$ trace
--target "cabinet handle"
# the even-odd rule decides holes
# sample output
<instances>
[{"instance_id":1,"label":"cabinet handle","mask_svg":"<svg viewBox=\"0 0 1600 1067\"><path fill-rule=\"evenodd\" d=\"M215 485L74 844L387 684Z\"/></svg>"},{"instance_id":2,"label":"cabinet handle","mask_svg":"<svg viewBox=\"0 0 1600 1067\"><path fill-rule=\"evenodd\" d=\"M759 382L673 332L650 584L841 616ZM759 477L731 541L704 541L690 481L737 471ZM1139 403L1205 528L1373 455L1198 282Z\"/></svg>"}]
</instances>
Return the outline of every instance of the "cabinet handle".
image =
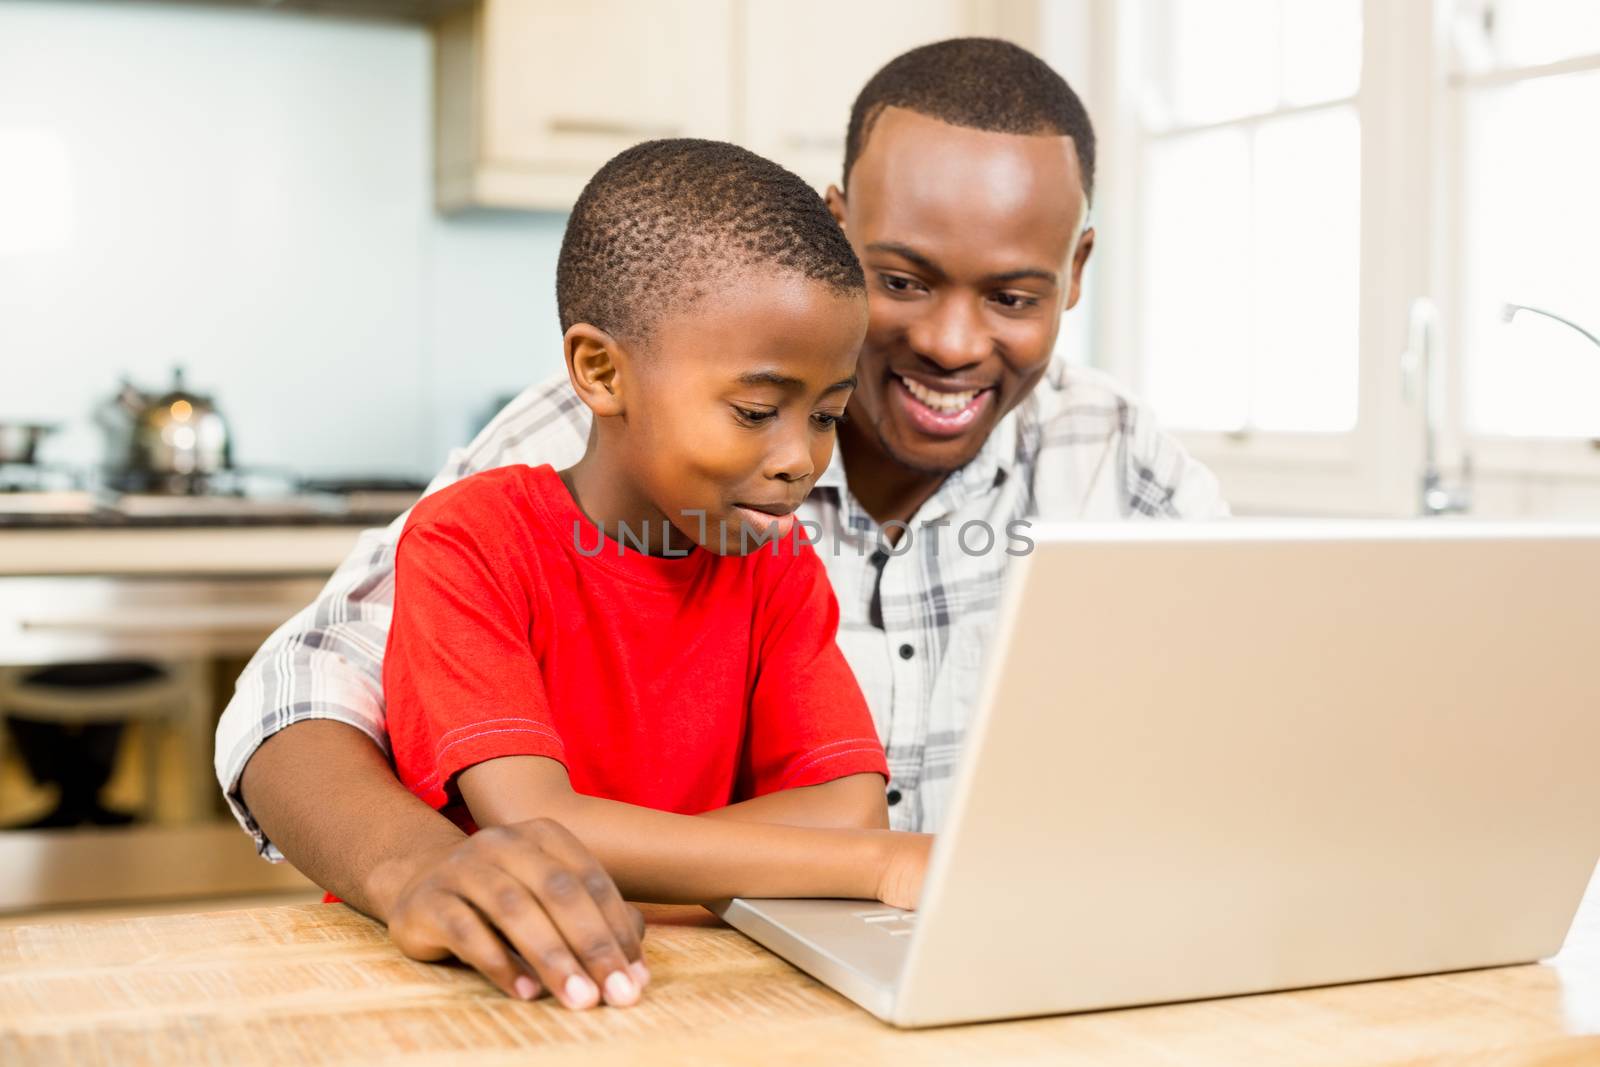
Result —
<instances>
[{"instance_id":1,"label":"cabinet handle","mask_svg":"<svg viewBox=\"0 0 1600 1067\"><path fill-rule=\"evenodd\" d=\"M230 607L155 610L130 607L124 610L49 617L23 617L17 627L24 632L65 632L149 635L153 636L204 633L216 631L271 631L292 615L295 609L287 605L286 606Z\"/></svg>"},{"instance_id":2,"label":"cabinet handle","mask_svg":"<svg viewBox=\"0 0 1600 1067\"><path fill-rule=\"evenodd\" d=\"M680 134L681 126L666 124L637 123L620 120L562 117L553 117L547 121L547 130L553 134L585 134L648 139L674 137Z\"/></svg>"}]
</instances>

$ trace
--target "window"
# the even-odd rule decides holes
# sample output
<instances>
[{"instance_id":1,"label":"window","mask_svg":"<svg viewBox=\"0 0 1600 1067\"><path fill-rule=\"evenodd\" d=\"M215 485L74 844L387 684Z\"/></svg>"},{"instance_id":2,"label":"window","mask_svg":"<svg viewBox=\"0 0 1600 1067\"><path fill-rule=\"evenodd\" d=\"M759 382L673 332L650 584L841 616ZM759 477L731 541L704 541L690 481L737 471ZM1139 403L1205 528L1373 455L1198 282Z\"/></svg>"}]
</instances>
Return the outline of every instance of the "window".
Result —
<instances>
[{"instance_id":1,"label":"window","mask_svg":"<svg viewBox=\"0 0 1600 1067\"><path fill-rule=\"evenodd\" d=\"M1355 98L1361 70L1361 9L1356 0L1145 0L1147 85L1140 119L1144 179L1140 369L1148 397L1170 426L1210 430L1344 431L1354 426L1357 416L1360 132Z\"/></svg>"},{"instance_id":2,"label":"window","mask_svg":"<svg viewBox=\"0 0 1600 1067\"><path fill-rule=\"evenodd\" d=\"M1600 337L1600 109L1600 3L1587 0L1466 0L1458 8L1451 33L1456 65L1451 78L1452 106L1460 127L1460 304L1456 320L1464 363L1464 418L1468 432L1489 437L1600 437L1600 348L1574 329L1538 313L1509 314L1508 304L1548 310Z\"/></svg>"},{"instance_id":3,"label":"window","mask_svg":"<svg viewBox=\"0 0 1600 1067\"><path fill-rule=\"evenodd\" d=\"M1096 61L1090 101L1102 136L1094 360L1131 385L1198 457L1216 469L1238 511L1257 513L1416 514L1424 481L1463 485L1475 469L1474 509L1478 514L1600 513L1600 348L1584 336L1600 329L1600 1L1562 0L1090 0ZM1440 309L1427 360L1417 328L1428 302Z\"/></svg>"}]
</instances>

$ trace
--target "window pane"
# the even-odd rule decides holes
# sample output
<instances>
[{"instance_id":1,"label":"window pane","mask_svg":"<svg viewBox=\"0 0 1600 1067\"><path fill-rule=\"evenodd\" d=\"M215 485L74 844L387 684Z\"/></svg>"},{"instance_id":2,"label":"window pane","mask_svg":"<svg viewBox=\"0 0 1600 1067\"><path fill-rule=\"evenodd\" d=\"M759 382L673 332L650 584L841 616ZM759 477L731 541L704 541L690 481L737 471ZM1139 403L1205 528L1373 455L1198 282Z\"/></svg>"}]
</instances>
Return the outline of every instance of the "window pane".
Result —
<instances>
[{"instance_id":1,"label":"window pane","mask_svg":"<svg viewBox=\"0 0 1600 1067\"><path fill-rule=\"evenodd\" d=\"M1354 426L1358 402L1359 124L1352 108L1339 109L1265 122L1257 131L1222 129L1157 141L1148 157L1144 247L1145 278L1143 334L1145 392L1165 422L1185 429L1338 432Z\"/></svg>"},{"instance_id":2,"label":"window pane","mask_svg":"<svg viewBox=\"0 0 1600 1067\"><path fill-rule=\"evenodd\" d=\"M1282 15L1283 52L1281 96L1285 104L1302 105L1354 96L1359 87L1362 59L1362 25L1361 0L1283 0Z\"/></svg>"},{"instance_id":3,"label":"window pane","mask_svg":"<svg viewBox=\"0 0 1600 1067\"><path fill-rule=\"evenodd\" d=\"M1341 109L1282 119L1261 126L1256 141L1253 210L1253 284L1250 302L1254 380L1253 424L1261 429L1299 431L1339 431L1353 428L1357 413L1359 289L1359 123L1352 109Z\"/></svg>"},{"instance_id":4,"label":"window pane","mask_svg":"<svg viewBox=\"0 0 1600 1067\"><path fill-rule=\"evenodd\" d=\"M1600 437L1600 350L1573 330L1525 313L1507 325L1500 314L1506 301L1548 309L1600 336L1600 141L1575 129L1577 117L1600 114L1600 71L1535 80L1504 88L1474 91L1466 97L1466 142L1463 160L1463 330L1469 423L1478 433Z\"/></svg>"},{"instance_id":5,"label":"window pane","mask_svg":"<svg viewBox=\"0 0 1600 1067\"><path fill-rule=\"evenodd\" d=\"M1160 104L1159 125L1194 125L1264 112L1275 107L1278 93L1279 53L1277 0L1149 0L1146 9L1151 45L1147 61Z\"/></svg>"},{"instance_id":6,"label":"window pane","mask_svg":"<svg viewBox=\"0 0 1600 1067\"><path fill-rule=\"evenodd\" d=\"M1251 115L1261 115L1286 106L1311 104L1353 96L1358 87L1361 67L1361 0L1145 0L1146 63L1149 74L1149 117L1153 128L1164 129L1213 123Z\"/></svg>"},{"instance_id":7,"label":"window pane","mask_svg":"<svg viewBox=\"0 0 1600 1067\"><path fill-rule=\"evenodd\" d=\"M1469 68L1480 69L1486 66L1517 67L1558 61L1576 56L1600 53L1600 4L1593 0L1457 0L1457 20L1458 46Z\"/></svg>"},{"instance_id":8,"label":"window pane","mask_svg":"<svg viewBox=\"0 0 1600 1067\"><path fill-rule=\"evenodd\" d=\"M1145 393L1165 424L1191 428L1227 430L1245 426L1249 402L1248 321L1242 310L1249 274L1248 242L1240 231L1249 214L1249 138L1243 131L1230 129L1169 139L1153 146L1148 156L1144 250L1144 314L1142 324Z\"/></svg>"}]
</instances>

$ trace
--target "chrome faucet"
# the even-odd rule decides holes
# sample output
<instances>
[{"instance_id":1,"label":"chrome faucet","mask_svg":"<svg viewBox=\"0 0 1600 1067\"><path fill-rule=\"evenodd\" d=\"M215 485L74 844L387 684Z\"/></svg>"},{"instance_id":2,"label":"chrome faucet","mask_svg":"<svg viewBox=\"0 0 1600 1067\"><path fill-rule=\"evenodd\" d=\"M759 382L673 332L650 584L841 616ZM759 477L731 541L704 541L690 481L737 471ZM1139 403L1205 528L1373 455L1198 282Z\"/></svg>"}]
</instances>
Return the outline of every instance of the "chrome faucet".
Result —
<instances>
[{"instance_id":1,"label":"chrome faucet","mask_svg":"<svg viewBox=\"0 0 1600 1067\"><path fill-rule=\"evenodd\" d=\"M1473 468L1471 454L1463 452L1461 463L1461 481L1453 485L1446 482L1438 462L1438 439L1442 422L1435 362L1439 324L1438 310L1431 299L1416 298L1411 304L1409 320L1409 344L1406 356L1408 377L1420 392L1423 412L1423 469L1419 490L1419 511L1424 517L1464 513L1470 509Z\"/></svg>"},{"instance_id":2,"label":"chrome faucet","mask_svg":"<svg viewBox=\"0 0 1600 1067\"><path fill-rule=\"evenodd\" d=\"M1421 393L1424 426L1423 467L1420 484L1419 512L1425 517L1464 513L1470 510L1472 499L1473 465L1471 453L1463 451L1460 467L1460 480L1453 484L1446 482L1438 461L1438 441L1442 420L1441 413L1440 382L1436 375L1435 361L1439 323L1438 309L1429 298L1417 298L1410 306L1410 341L1405 357L1408 382ZM1501 318L1508 325L1521 312L1543 316L1569 327L1600 349L1600 337L1567 318L1547 310L1527 305L1508 302L1502 305Z\"/></svg>"},{"instance_id":3,"label":"chrome faucet","mask_svg":"<svg viewBox=\"0 0 1600 1067\"><path fill-rule=\"evenodd\" d=\"M1502 306L1502 318L1505 323L1510 324L1517 314L1524 311L1551 319L1568 327L1580 334L1596 347L1600 347L1600 338L1572 321L1550 311L1530 306L1508 302Z\"/></svg>"}]
</instances>

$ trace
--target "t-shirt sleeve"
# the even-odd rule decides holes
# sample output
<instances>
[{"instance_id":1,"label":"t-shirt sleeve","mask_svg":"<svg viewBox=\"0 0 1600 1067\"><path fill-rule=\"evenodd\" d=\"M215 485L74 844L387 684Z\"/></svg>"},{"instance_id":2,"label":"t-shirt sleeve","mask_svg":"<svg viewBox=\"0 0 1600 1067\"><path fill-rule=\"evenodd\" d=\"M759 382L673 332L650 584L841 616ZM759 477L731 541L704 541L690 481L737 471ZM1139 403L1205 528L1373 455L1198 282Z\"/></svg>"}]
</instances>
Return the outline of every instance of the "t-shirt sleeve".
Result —
<instances>
[{"instance_id":1,"label":"t-shirt sleeve","mask_svg":"<svg viewBox=\"0 0 1600 1067\"><path fill-rule=\"evenodd\" d=\"M885 756L861 689L837 645L838 606L821 561L808 545L791 558L765 560L772 565L757 610L757 667L740 778L740 795L746 799L783 789L819 784L857 773L888 774Z\"/></svg>"},{"instance_id":2,"label":"t-shirt sleeve","mask_svg":"<svg viewBox=\"0 0 1600 1067\"><path fill-rule=\"evenodd\" d=\"M521 569L500 554L491 532L453 523L422 523L405 530L396 551L394 615L383 664L384 689L397 772L408 788L436 808L460 801L453 788L454 775L474 764L502 756L539 755L565 761L563 742L554 728L539 663L530 642L532 608Z\"/></svg>"}]
</instances>

